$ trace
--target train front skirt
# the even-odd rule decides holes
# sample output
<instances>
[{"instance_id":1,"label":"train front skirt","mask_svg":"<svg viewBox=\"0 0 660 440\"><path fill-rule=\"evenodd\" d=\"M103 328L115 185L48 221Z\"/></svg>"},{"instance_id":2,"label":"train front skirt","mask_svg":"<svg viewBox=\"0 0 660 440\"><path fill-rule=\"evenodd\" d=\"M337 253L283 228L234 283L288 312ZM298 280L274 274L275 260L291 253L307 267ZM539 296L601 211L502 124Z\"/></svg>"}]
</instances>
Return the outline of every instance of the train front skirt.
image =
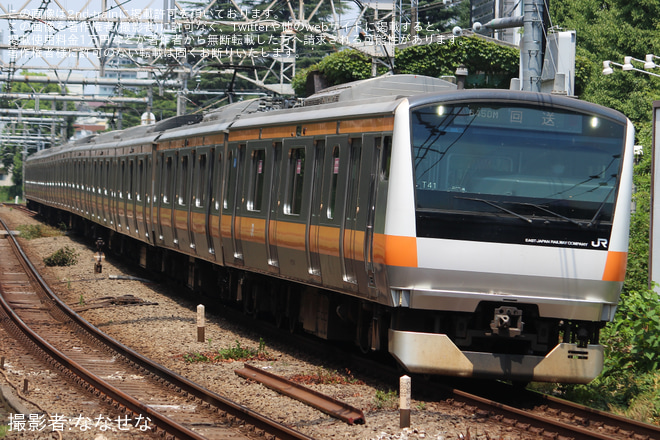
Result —
<instances>
[{"instance_id":1,"label":"train front skirt","mask_svg":"<svg viewBox=\"0 0 660 440\"><path fill-rule=\"evenodd\" d=\"M588 345L583 348L571 343L560 343L545 356L519 355L461 351L445 334L400 331L389 329L389 352L411 373L469 377L507 379L526 382L535 381L565 383L589 383L602 371L604 359L604 351L601 345Z\"/></svg>"}]
</instances>

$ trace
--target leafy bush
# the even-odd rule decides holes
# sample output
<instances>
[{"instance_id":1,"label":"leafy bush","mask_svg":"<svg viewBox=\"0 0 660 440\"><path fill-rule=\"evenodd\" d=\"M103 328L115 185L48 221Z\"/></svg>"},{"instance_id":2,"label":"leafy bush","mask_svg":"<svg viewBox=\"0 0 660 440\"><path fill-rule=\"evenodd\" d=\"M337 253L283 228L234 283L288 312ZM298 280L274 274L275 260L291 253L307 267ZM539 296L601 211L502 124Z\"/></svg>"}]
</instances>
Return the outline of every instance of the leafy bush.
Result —
<instances>
[{"instance_id":1,"label":"leafy bush","mask_svg":"<svg viewBox=\"0 0 660 440\"><path fill-rule=\"evenodd\" d=\"M71 266L77 263L79 254L72 248L68 246L66 246L58 250L48 257L44 258L43 260L46 265L50 267L55 266Z\"/></svg>"},{"instance_id":2,"label":"leafy bush","mask_svg":"<svg viewBox=\"0 0 660 440\"><path fill-rule=\"evenodd\" d=\"M603 375L614 375L623 370L629 370L637 374L649 373L657 370L660 365L660 301L656 292L649 290L628 292L621 297L616 319L604 329L603 333L606 350L606 361Z\"/></svg>"}]
</instances>

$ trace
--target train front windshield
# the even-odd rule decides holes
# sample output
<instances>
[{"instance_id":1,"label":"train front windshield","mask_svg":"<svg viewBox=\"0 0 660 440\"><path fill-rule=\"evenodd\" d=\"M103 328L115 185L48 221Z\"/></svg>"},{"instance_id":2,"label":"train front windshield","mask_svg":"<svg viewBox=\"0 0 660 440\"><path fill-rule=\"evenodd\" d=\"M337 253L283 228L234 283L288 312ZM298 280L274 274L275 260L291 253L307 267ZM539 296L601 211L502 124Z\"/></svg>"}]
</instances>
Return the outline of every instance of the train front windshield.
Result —
<instances>
[{"instance_id":1,"label":"train front windshield","mask_svg":"<svg viewBox=\"0 0 660 440\"><path fill-rule=\"evenodd\" d=\"M539 235L531 232L529 228L541 228L557 239L576 239L585 244L587 236L602 237L611 223L624 145L625 125L598 116L562 109L520 105L480 103L476 104L435 104L412 109L411 120L416 196L418 232L426 236L494 241L529 242ZM512 229L518 230L524 225L525 233L511 234ZM585 235L575 231L590 231Z\"/></svg>"}]
</instances>

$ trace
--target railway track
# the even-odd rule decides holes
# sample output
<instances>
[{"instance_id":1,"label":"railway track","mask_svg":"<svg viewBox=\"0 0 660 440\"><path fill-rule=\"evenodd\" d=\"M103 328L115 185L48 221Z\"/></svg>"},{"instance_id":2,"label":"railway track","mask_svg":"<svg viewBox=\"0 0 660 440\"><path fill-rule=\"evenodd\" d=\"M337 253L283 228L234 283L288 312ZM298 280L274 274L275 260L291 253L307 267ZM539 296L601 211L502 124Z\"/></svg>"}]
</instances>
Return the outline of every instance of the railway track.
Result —
<instances>
[{"instance_id":1,"label":"railway track","mask_svg":"<svg viewBox=\"0 0 660 440\"><path fill-rule=\"evenodd\" d=\"M450 387L424 382L419 378L414 378L413 390L424 389L426 395L437 401L445 400L451 406L460 408L467 414L473 414L475 426L483 422L498 423L524 433L522 438L579 439L601 439L608 440L631 439L639 440L660 439L660 427L644 424L554 398L507 387L501 388L502 384L480 382L478 388L468 386ZM334 350L326 345L313 342L308 338L299 338L286 332L281 341L289 344L304 345L306 351L324 355L331 359L348 359L349 355L340 349ZM343 362L351 365L351 370L368 372L370 378L377 374L394 384L400 373L392 370L384 370L381 365L367 361L360 357L355 356ZM257 332L273 334L273 328L267 324L245 318ZM7 253L0 248L0 256ZM413 414L413 427L416 418ZM0 261L0 266L4 267L4 263Z\"/></svg>"},{"instance_id":2,"label":"railway track","mask_svg":"<svg viewBox=\"0 0 660 440\"><path fill-rule=\"evenodd\" d=\"M492 400L479 392L471 393L452 388L450 400L456 405L463 407L470 406L478 417L494 417L506 424L539 437L556 439L615 440L633 439L638 440L660 440L660 427L639 422L562 400L525 391L511 391L505 400L518 400L510 405L502 403L502 399ZM529 404L535 400L539 405Z\"/></svg>"},{"instance_id":3,"label":"railway track","mask_svg":"<svg viewBox=\"0 0 660 440\"><path fill-rule=\"evenodd\" d=\"M470 387L466 387L463 392L476 394L485 399L494 399L500 404L510 408L514 411L520 411L535 417L554 420L564 425L573 425L585 430L594 432L601 436L594 438L617 439L660 439L660 427L640 422L620 416L554 397L527 390L515 388L503 383L493 383L486 392L479 392Z\"/></svg>"},{"instance_id":4,"label":"railway track","mask_svg":"<svg viewBox=\"0 0 660 440\"><path fill-rule=\"evenodd\" d=\"M43 359L73 382L116 409L122 414L117 423L127 430L131 428L171 438L184 439L268 438L287 439L311 439L309 437L209 391L154 363L103 334L81 318L55 296L31 264L11 234L7 234L7 240L0 240L0 319L9 332L28 346L35 356ZM0 220L4 228L8 231L6 224Z\"/></svg>"}]
</instances>

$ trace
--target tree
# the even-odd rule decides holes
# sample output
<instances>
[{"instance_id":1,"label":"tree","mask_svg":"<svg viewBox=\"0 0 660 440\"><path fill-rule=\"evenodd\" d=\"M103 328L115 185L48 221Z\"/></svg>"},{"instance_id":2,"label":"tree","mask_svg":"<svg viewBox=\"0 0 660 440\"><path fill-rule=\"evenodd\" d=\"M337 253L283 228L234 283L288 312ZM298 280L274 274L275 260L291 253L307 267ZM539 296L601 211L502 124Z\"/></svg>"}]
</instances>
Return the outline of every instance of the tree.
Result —
<instances>
[{"instance_id":1,"label":"tree","mask_svg":"<svg viewBox=\"0 0 660 440\"><path fill-rule=\"evenodd\" d=\"M510 79L518 75L519 56L517 50L490 42L478 37L463 37L453 40L449 39L442 43L413 46L397 51L395 57L395 73L424 75L438 77L445 75L453 75L459 65L465 65L471 73L469 87L491 87L508 88ZM325 77L329 86L371 77L371 61L369 57L355 50L346 49L325 57L322 61L305 70L299 71L292 82L295 91L299 96L304 96L307 75L313 71L317 71Z\"/></svg>"},{"instance_id":2,"label":"tree","mask_svg":"<svg viewBox=\"0 0 660 440\"><path fill-rule=\"evenodd\" d=\"M417 17L419 23L418 32L419 35L428 35L451 31L454 26L458 26L462 28L468 28L470 16L470 1L466 0L460 0L456 2L451 2L447 4L441 0L420 0L418 4Z\"/></svg>"}]
</instances>

